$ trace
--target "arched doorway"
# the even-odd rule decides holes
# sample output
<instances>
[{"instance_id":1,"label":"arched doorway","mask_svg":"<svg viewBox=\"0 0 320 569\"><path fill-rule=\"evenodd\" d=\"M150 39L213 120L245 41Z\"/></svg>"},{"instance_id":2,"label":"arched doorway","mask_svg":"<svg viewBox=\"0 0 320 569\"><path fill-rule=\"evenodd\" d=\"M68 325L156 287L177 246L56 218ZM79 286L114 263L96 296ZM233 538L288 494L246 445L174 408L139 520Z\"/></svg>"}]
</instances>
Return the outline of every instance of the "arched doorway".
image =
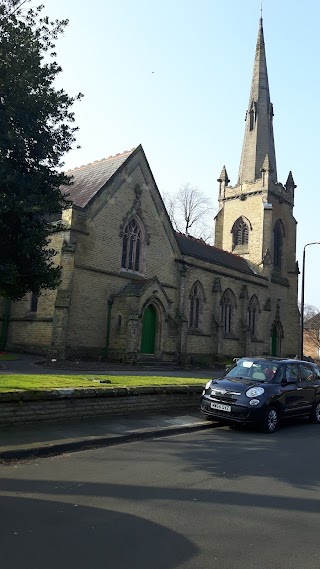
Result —
<instances>
[{"instance_id":1,"label":"arched doorway","mask_svg":"<svg viewBox=\"0 0 320 569\"><path fill-rule=\"evenodd\" d=\"M143 319L142 327L141 348L141 353L146 354L154 354L155 352L156 333L157 317L156 310L154 306L151 304L146 307L144 312Z\"/></svg>"},{"instance_id":2,"label":"arched doorway","mask_svg":"<svg viewBox=\"0 0 320 569\"><path fill-rule=\"evenodd\" d=\"M272 328L271 335L271 355L274 356L281 356L281 343L283 334L282 329L282 327L280 323L275 323Z\"/></svg>"}]
</instances>

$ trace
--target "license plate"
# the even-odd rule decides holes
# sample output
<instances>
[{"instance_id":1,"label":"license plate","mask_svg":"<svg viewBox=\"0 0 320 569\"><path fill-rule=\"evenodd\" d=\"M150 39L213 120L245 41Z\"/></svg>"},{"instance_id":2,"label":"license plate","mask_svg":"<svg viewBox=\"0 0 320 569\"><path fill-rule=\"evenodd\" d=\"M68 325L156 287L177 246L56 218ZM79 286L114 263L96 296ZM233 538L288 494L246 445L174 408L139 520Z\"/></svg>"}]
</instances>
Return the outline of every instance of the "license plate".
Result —
<instances>
[{"instance_id":1,"label":"license plate","mask_svg":"<svg viewBox=\"0 0 320 569\"><path fill-rule=\"evenodd\" d=\"M217 403L211 403L211 408L214 409L229 412L231 412L231 406L226 405Z\"/></svg>"}]
</instances>

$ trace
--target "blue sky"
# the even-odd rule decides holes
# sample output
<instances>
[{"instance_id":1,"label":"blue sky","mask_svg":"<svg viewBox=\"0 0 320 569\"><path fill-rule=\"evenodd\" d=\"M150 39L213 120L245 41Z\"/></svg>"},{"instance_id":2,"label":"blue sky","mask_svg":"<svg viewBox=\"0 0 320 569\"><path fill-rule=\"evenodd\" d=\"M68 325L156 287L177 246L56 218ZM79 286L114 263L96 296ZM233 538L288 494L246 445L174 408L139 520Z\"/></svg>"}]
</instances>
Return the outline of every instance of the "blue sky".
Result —
<instances>
[{"instance_id":1,"label":"blue sky","mask_svg":"<svg viewBox=\"0 0 320 569\"><path fill-rule=\"evenodd\" d=\"M259 0L122 0L44 0L45 12L52 17L68 18L70 22L65 34L57 43L58 60L63 69L58 82L70 95L80 91L86 96L75 107L77 124L80 128L77 139L82 149L70 152L65 159L66 168L72 168L134 147L142 143L160 191L174 192L187 182L197 186L212 199L213 206L217 207L218 185L216 181L225 163L232 184L236 183L244 131L244 118L248 102L260 11ZM301 269L303 245L320 239L319 209L320 203L320 178L318 170L320 121L318 112L319 68L318 24L320 15L320 5L315 1L264 0L263 14L270 90L275 113L274 126L279 181L284 183L291 169L297 186L294 214L298 222L297 255ZM307 248L305 302L320 307L319 276L320 245Z\"/></svg>"}]
</instances>

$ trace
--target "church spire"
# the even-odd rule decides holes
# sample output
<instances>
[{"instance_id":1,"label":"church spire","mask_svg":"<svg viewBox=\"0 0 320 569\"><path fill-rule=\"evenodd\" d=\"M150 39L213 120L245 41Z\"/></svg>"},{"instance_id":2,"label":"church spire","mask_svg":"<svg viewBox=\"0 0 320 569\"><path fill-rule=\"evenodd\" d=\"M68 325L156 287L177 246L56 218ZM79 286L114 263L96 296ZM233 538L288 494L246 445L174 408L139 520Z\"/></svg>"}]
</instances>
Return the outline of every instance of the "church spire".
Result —
<instances>
[{"instance_id":1,"label":"church spire","mask_svg":"<svg viewBox=\"0 0 320 569\"><path fill-rule=\"evenodd\" d=\"M270 100L266 58L263 28L263 20L261 16L259 23L259 28L255 56L251 88L248 108L246 114L246 122L242 153L239 172L239 178L238 183L249 182L257 179L262 178L262 171L266 156L268 156L270 167L270 179L277 183L276 162L273 129L273 106Z\"/></svg>"}]
</instances>

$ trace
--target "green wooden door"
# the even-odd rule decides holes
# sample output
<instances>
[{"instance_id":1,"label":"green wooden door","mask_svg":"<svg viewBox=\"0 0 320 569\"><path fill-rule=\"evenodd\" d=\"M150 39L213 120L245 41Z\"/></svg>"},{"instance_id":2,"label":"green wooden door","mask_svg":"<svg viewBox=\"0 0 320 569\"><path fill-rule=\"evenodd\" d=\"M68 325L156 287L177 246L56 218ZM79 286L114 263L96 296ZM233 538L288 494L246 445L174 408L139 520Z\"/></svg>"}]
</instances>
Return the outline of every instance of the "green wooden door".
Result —
<instances>
[{"instance_id":1,"label":"green wooden door","mask_svg":"<svg viewBox=\"0 0 320 569\"><path fill-rule=\"evenodd\" d=\"M148 354L154 354L155 352L156 325L156 313L155 308L151 305L149 305L144 312L142 328L141 349L141 353Z\"/></svg>"}]
</instances>

